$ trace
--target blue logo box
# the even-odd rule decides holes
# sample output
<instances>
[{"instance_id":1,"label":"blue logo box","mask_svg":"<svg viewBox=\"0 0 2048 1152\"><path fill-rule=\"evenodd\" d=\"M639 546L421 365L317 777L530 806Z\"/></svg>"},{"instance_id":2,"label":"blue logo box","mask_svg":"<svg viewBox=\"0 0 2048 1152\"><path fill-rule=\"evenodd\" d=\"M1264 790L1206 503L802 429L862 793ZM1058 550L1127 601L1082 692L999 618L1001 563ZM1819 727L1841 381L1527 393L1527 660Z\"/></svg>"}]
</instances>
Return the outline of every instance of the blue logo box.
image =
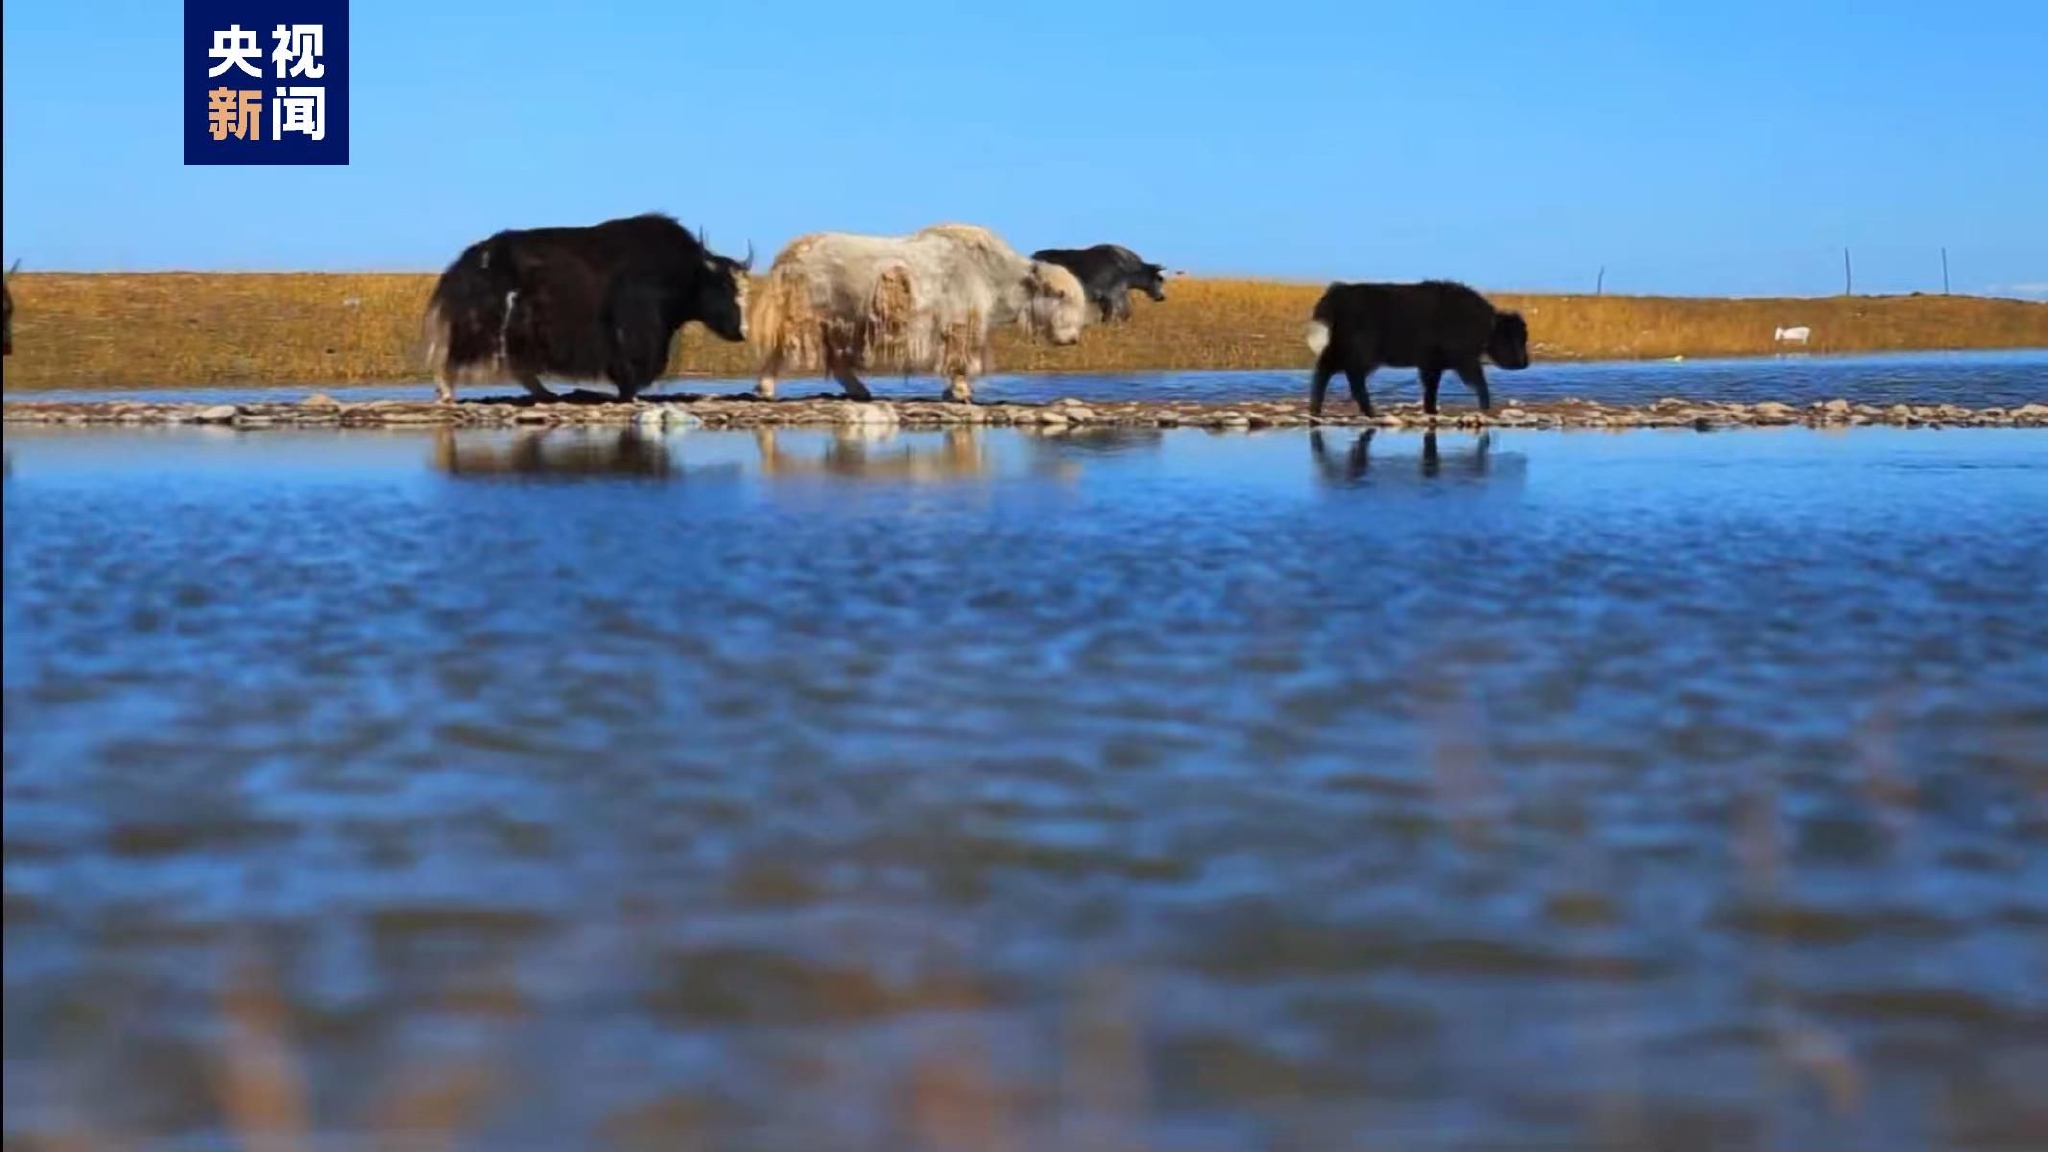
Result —
<instances>
[{"instance_id":1,"label":"blue logo box","mask_svg":"<svg viewBox=\"0 0 2048 1152\"><path fill-rule=\"evenodd\" d=\"M349 161L349 53L348 0L186 0L184 9L183 88L184 163L188 165L346 165Z\"/></svg>"}]
</instances>

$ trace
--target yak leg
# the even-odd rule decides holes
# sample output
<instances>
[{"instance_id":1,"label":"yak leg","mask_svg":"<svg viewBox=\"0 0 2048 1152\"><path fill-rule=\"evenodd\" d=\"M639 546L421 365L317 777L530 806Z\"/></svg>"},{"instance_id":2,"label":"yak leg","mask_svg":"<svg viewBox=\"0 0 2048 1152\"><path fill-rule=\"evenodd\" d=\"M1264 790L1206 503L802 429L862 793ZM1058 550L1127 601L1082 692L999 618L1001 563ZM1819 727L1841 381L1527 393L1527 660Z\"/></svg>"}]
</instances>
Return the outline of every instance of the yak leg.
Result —
<instances>
[{"instance_id":1,"label":"yak leg","mask_svg":"<svg viewBox=\"0 0 2048 1152\"><path fill-rule=\"evenodd\" d=\"M1456 366L1454 370L1459 377L1475 394L1481 411L1490 411L1490 396L1488 386L1482 366L1476 358Z\"/></svg>"},{"instance_id":2,"label":"yak leg","mask_svg":"<svg viewBox=\"0 0 2048 1152\"><path fill-rule=\"evenodd\" d=\"M1443 369L1442 365L1426 358L1418 368L1423 398L1423 410L1425 414L1434 415L1438 413L1439 388Z\"/></svg>"},{"instance_id":3,"label":"yak leg","mask_svg":"<svg viewBox=\"0 0 2048 1152\"><path fill-rule=\"evenodd\" d=\"M610 300L609 319L612 330L606 375L615 388L620 401L630 403L662 376L668 364L678 325L668 325L659 297L647 286L625 282L614 289Z\"/></svg>"},{"instance_id":4,"label":"yak leg","mask_svg":"<svg viewBox=\"0 0 2048 1152\"><path fill-rule=\"evenodd\" d=\"M1338 369L1336 358L1327 352L1316 362L1311 381L1309 404L1309 413L1312 419L1320 417L1323 409L1330 380Z\"/></svg>"},{"instance_id":5,"label":"yak leg","mask_svg":"<svg viewBox=\"0 0 2048 1152\"><path fill-rule=\"evenodd\" d=\"M632 403L640 393L652 385L664 366L663 362L653 360L653 356L643 356L616 367L610 376L621 402Z\"/></svg>"},{"instance_id":6,"label":"yak leg","mask_svg":"<svg viewBox=\"0 0 2048 1152\"><path fill-rule=\"evenodd\" d=\"M1377 366L1369 361L1354 360L1346 365L1345 370L1348 386L1354 401L1362 414L1369 417L1374 414L1370 396L1366 388L1366 381Z\"/></svg>"},{"instance_id":7,"label":"yak leg","mask_svg":"<svg viewBox=\"0 0 2048 1152\"><path fill-rule=\"evenodd\" d=\"M455 402L455 395L452 374L444 369L438 376L436 381L437 393L438 402L451 404Z\"/></svg>"},{"instance_id":8,"label":"yak leg","mask_svg":"<svg viewBox=\"0 0 2048 1152\"><path fill-rule=\"evenodd\" d=\"M991 358L991 337L985 327L978 332L970 320L947 325L942 335L942 347L938 370L949 382L941 397L943 402L972 403L971 375L984 371Z\"/></svg>"},{"instance_id":9,"label":"yak leg","mask_svg":"<svg viewBox=\"0 0 2048 1152\"><path fill-rule=\"evenodd\" d=\"M850 364L842 361L832 365L832 376L842 387L850 399L862 402L871 401L873 397L871 392L859 378Z\"/></svg>"},{"instance_id":10,"label":"yak leg","mask_svg":"<svg viewBox=\"0 0 2048 1152\"><path fill-rule=\"evenodd\" d=\"M862 402L873 400L872 393L855 372L856 359L845 348L828 346L826 353L827 368L834 380L839 383L849 399Z\"/></svg>"},{"instance_id":11,"label":"yak leg","mask_svg":"<svg viewBox=\"0 0 2048 1152\"><path fill-rule=\"evenodd\" d=\"M520 382L531 396L537 400L552 401L558 397L541 384L537 374L531 373L522 373L519 378Z\"/></svg>"},{"instance_id":12,"label":"yak leg","mask_svg":"<svg viewBox=\"0 0 2048 1152\"><path fill-rule=\"evenodd\" d=\"M757 377L757 383L753 393L760 399L769 400L774 399L776 388L776 379L782 365L782 355L776 351L771 351L766 356L760 366Z\"/></svg>"}]
</instances>

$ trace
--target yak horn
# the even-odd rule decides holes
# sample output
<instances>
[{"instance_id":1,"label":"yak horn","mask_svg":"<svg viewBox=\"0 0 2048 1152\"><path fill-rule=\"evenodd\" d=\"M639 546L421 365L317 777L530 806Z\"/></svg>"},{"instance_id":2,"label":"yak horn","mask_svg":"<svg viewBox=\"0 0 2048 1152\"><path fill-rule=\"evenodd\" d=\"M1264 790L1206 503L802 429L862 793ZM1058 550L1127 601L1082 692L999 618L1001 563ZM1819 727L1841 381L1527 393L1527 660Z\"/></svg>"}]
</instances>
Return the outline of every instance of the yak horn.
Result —
<instances>
[{"instance_id":1,"label":"yak horn","mask_svg":"<svg viewBox=\"0 0 2048 1152\"><path fill-rule=\"evenodd\" d=\"M747 244L747 254L741 265L742 269L750 272L754 264L755 255L754 248L750 238Z\"/></svg>"}]
</instances>

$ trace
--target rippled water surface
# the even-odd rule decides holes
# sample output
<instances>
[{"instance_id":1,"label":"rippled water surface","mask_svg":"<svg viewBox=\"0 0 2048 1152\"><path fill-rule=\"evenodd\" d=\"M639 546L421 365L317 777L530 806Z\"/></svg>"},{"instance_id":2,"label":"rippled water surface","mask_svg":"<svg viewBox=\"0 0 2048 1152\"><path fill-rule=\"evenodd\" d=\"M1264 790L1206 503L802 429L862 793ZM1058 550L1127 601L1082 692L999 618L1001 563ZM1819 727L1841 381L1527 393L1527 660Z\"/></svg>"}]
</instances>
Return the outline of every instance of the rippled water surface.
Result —
<instances>
[{"instance_id":1,"label":"rippled water surface","mask_svg":"<svg viewBox=\"0 0 2048 1152\"><path fill-rule=\"evenodd\" d=\"M1780 429L1719 433L1322 434L728 433L8 432L5 492L5 1110L8 1147L75 1132L110 1146L219 1147L270 1127L312 1127L341 1149L368 1132L455 1129L475 1148L2025 1148L2048 1134L2048 435L2031 430Z\"/></svg>"},{"instance_id":2,"label":"rippled water surface","mask_svg":"<svg viewBox=\"0 0 2048 1152\"><path fill-rule=\"evenodd\" d=\"M1666 396L1738 402L1778 401L1799 404L1841 397L1868 404L1933 403L2003 406L2048 402L2048 349L1829 356L1794 354L1757 358L1674 361L1539 362L1523 372L1488 371L1496 402L1543 401L1575 397L1608 403L1646 403ZM1099 400L1227 401L1305 397L1308 374L1305 370L996 375L976 385L978 399L1039 402L1065 397ZM117 394L130 400L244 402L300 398L313 389L282 387L271 388L144 390ZM1378 403L1418 402L1421 393L1414 370L1388 368L1374 375L1371 388ZM929 378L893 379L881 374L869 381L881 398L935 399L941 387ZM431 399L431 384L328 389L347 399ZM659 385L659 392L724 394L751 391L753 381L682 379ZM793 377L783 383L782 396L805 396L838 391L836 384ZM102 391L11 393L9 399L101 400L116 394ZM1446 377L1441 397L1450 407L1469 407L1472 395L1453 377ZM464 397L518 393L516 384L503 389L466 389Z\"/></svg>"}]
</instances>

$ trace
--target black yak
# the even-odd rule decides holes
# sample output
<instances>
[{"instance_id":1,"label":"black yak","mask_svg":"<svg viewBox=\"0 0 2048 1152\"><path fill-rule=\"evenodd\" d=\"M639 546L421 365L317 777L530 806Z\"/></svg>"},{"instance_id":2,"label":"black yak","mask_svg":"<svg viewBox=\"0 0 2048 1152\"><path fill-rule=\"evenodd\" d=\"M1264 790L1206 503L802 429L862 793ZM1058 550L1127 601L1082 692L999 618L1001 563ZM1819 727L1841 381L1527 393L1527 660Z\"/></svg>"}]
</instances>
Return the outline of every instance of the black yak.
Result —
<instances>
[{"instance_id":1,"label":"black yak","mask_svg":"<svg viewBox=\"0 0 2048 1152\"><path fill-rule=\"evenodd\" d=\"M1163 302L1165 297L1162 265L1145 262L1128 248L1111 244L1099 244L1085 249L1043 249L1032 253L1031 259L1057 264L1070 270L1081 283L1090 303L1098 309L1102 323L1128 319L1130 314L1129 289L1139 289L1156 302Z\"/></svg>"},{"instance_id":2,"label":"black yak","mask_svg":"<svg viewBox=\"0 0 2048 1152\"><path fill-rule=\"evenodd\" d=\"M1529 365L1527 325L1518 313L1498 310L1475 290L1452 281L1429 281L1411 284L1333 282L1314 307L1306 343L1317 356L1310 392L1310 415L1320 416L1330 378L1342 370L1361 413L1374 414L1365 381L1380 366L1418 368L1426 413L1436 414L1440 377L1445 368L1454 371L1476 395L1481 410L1490 410L1490 396L1481 362L1483 356L1502 369L1521 370Z\"/></svg>"},{"instance_id":3,"label":"black yak","mask_svg":"<svg viewBox=\"0 0 2048 1152\"><path fill-rule=\"evenodd\" d=\"M0 355L11 355L12 349L11 322L14 308L11 297L11 290L7 288L4 281L0 281ZM10 280L13 274L21 265L18 259L5 277Z\"/></svg>"},{"instance_id":4,"label":"black yak","mask_svg":"<svg viewBox=\"0 0 2048 1152\"><path fill-rule=\"evenodd\" d=\"M714 254L670 216L645 214L586 226L501 231L470 246L441 274L423 321L429 364L435 374L441 401L453 401L455 384L516 378L536 397L551 398L540 377L610 381L627 401L662 374L675 332L693 319L727 342L745 340L745 307L753 249L743 262Z\"/></svg>"}]
</instances>

